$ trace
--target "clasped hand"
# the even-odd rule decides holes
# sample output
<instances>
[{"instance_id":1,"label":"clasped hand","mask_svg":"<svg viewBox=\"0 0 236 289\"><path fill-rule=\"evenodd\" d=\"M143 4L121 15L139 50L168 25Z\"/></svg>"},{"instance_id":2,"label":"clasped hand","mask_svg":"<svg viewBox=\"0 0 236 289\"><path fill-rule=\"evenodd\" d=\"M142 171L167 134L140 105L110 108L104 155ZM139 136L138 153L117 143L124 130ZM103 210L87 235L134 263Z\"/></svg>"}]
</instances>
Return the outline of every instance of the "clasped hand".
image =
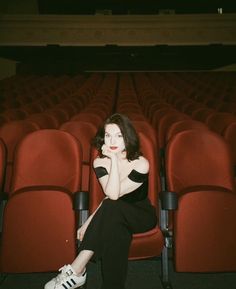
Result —
<instances>
[{"instance_id":1,"label":"clasped hand","mask_svg":"<svg viewBox=\"0 0 236 289\"><path fill-rule=\"evenodd\" d=\"M114 156L115 154L115 152L111 151L108 146L104 144L102 147L102 153L105 157L106 156L110 158Z\"/></svg>"}]
</instances>

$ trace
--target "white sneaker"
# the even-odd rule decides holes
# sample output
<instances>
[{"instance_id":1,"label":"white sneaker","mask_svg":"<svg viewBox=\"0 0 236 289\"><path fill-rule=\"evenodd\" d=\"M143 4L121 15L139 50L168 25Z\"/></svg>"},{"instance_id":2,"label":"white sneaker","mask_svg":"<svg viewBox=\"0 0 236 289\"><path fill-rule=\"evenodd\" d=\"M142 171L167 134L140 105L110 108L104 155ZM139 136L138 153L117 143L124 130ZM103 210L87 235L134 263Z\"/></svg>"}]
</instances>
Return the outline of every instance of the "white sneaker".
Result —
<instances>
[{"instance_id":1,"label":"white sneaker","mask_svg":"<svg viewBox=\"0 0 236 289\"><path fill-rule=\"evenodd\" d=\"M52 279L52 280L45 284L44 289L72 289L77 288L85 284L86 282L86 271L82 274L81 275L77 275L76 273L71 266L72 265L66 265L59 269L59 270L61 273L56 276L57 277Z\"/></svg>"}]
</instances>

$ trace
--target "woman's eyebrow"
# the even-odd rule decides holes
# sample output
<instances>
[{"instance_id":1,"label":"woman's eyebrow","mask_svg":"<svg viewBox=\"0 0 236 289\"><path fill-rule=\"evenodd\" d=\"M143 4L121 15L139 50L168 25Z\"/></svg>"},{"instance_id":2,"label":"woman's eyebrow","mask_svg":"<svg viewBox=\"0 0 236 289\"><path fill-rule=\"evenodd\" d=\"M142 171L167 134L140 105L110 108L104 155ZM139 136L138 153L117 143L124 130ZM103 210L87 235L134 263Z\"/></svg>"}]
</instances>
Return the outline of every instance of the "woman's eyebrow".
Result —
<instances>
[{"instance_id":1,"label":"woman's eyebrow","mask_svg":"<svg viewBox=\"0 0 236 289\"><path fill-rule=\"evenodd\" d=\"M114 132L114 134L122 134L121 131L116 131L118 132ZM112 134L112 132L106 131L105 132L105 133L110 134Z\"/></svg>"}]
</instances>

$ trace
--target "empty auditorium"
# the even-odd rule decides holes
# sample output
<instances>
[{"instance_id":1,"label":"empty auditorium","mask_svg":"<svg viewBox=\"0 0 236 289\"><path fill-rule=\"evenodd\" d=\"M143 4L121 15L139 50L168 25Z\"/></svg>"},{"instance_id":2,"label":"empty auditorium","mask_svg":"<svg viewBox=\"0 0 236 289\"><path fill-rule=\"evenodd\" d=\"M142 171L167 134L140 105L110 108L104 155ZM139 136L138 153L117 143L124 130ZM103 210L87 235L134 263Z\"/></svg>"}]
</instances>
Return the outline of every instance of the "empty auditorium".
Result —
<instances>
[{"instance_id":1,"label":"empty auditorium","mask_svg":"<svg viewBox=\"0 0 236 289\"><path fill-rule=\"evenodd\" d=\"M232 289L236 289L236 4L231 0L1 0L0 5L0 269L0 289Z\"/></svg>"}]
</instances>

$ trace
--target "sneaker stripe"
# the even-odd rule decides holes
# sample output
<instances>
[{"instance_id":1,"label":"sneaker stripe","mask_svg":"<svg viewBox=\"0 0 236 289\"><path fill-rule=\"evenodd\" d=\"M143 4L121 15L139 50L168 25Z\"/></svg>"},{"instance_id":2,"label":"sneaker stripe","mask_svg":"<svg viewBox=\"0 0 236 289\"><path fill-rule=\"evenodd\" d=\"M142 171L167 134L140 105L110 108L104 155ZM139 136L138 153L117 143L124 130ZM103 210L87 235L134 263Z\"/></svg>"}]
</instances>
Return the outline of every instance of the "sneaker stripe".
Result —
<instances>
[{"instance_id":1,"label":"sneaker stripe","mask_svg":"<svg viewBox=\"0 0 236 289\"><path fill-rule=\"evenodd\" d=\"M76 283L72 278L70 279L73 284L76 285Z\"/></svg>"},{"instance_id":2,"label":"sneaker stripe","mask_svg":"<svg viewBox=\"0 0 236 289\"><path fill-rule=\"evenodd\" d=\"M68 287L64 284L61 285L66 289L68 289Z\"/></svg>"},{"instance_id":3,"label":"sneaker stripe","mask_svg":"<svg viewBox=\"0 0 236 289\"><path fill-rule=\"evenodd\" d=\"M70 285L72 284L68 281L65 282L71 287L74 285Z\"/></svg>"}]
</instances>

